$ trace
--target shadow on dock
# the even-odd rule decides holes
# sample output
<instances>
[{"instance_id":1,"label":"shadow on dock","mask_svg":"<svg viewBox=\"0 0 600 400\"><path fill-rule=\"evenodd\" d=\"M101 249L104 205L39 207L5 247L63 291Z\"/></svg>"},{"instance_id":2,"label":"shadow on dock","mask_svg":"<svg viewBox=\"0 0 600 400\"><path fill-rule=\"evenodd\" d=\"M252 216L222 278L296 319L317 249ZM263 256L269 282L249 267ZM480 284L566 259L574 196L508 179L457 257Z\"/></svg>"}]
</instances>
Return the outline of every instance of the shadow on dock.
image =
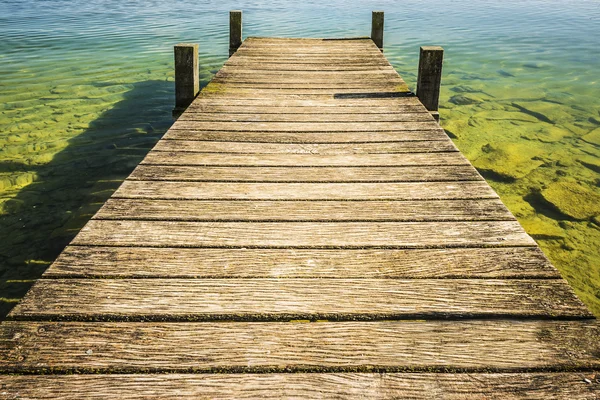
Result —
<instances>
[{"instance_id":1,"label":"shadow on dock","mask_svg":"<svg viewBox=\"0 0 600 400\"><path fill-rule=\"evenodd\" d=\"M164 133L172 123L171 108L174 100L172 82L154 80L135 83L124 99L105 112L81 134L69 140L69 145L54 156L51 162L41 165L30 165L11 162L0 162L0 171L21 171L34 172L37 177L34 182L20 190L18 195L4 204L4 213L0 217L0 310L0 321L10 310L78 232L110 196Z\"/></svg>"}]
</instances>

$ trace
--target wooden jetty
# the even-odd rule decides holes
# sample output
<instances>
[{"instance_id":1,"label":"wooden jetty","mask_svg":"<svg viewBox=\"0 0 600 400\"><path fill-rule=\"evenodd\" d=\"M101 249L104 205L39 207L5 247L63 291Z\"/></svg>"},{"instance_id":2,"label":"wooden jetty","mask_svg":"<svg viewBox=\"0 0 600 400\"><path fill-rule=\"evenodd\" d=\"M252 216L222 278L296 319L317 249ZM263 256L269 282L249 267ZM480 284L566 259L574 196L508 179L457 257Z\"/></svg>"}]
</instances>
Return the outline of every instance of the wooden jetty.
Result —
<instances>
[{"instance_id":1,"label":"wooden jetty","mask_svg":"<svg viewBox=\"0 0 600 400\"><path fill-rule=\"evenodd\" d=\"M419 99L438 99L424 88L436 80L421 76L421 96L413 96L372 39L342 40L247 38L197 98L197 46L180 45L177 55L191 75L178 78L178 101L194 100L149 154L0 325L0 398L114 398L127 399L158 398L408 398L431 399L536 398L597 399L600 395L600 326L479 174L458 150Z\"/></svg>"}]
</instances>

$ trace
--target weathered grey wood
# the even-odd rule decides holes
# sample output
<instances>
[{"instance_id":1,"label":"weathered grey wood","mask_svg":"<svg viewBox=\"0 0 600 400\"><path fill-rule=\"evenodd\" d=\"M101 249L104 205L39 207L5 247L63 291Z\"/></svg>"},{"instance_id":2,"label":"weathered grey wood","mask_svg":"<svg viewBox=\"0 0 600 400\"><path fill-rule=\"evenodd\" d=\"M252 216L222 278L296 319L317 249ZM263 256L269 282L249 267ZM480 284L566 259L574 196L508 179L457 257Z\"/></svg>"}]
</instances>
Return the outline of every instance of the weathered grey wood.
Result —
<instances>
[{"instance_id":1,"label":"weathered grey wood","mask_svg":"<svg viewBox=\"0 0 600 400\"><path fill-rule=\"evenodd\" d=\"M443 49L438 46L424 46L420 48L420 54L417 83L417 89L416 93L418 98L429 111L438 111L439 96L441 81L443 57Z\"/></svg>"},{"instance_id":2,"label":"weathered grey wood","mask_svg":"<svg viewBox=\"0 0 600 400\"><path fill-rule=\"evenodd\" d=\"M404 84L395 85L391 84L384 86L340 88L335 86L307 88L283 86L276 88L265 88L237 86L233 84L210 83L201 91L201 96L208 98L227 98L231 97L242 98L298 98L298 96L303 96L307 98L339 98L345 96L361 96L365 97L376 96L388 97L402 95L411 95L408 87Z\"/></svg>"},{"instance_id":3,"label":"weathered grey wood","mask_svg":"<svg viewBox=\"0 0 600 400\"><path fill-rule=\"evenodd\" d=\"M483 181L457 183L451 182L370 183L357 182L353 183L240 183L194 182L143 181L126 180L115 193L113 197L123 198L176 199L218 199L223 200L232 199L255 200L407 200L479 199L494 198L499 196Z\"/></svg>"},{"instance_id":4,"label":"weathered grey wood","mask_svg":"<svg viewBox=\"0 0 600 400\"><path fill-rule=\"evenodd\" d=\"M270 143L215 141L189 140L160 140L153 149L153 151L182 152L217 153L264 154L370 154L411 153L453 152L458 150L449 140L425 141L382 142L362 143Z\"/></svg>"},{"instance_id":5,"label":"weathered grey wood","mask_svg":"<svg viewBox=\"0 0 600 400\"><path fill-rule=\"evenodd\" d=\"M379 49L383 49L384 20L384 11L372 11L372 17L371 38L375 44Z\"/></svg>"},{"instance_id":6,"label":"weathered grey wood","mask_svg":"<svg viewBox=\"0 0 600 400\"><path fill-rule=\"evenodd\" d=\"M593 318L592 314L575 295L565 281L556 279L533 280L435 279L402 280L392 279L264 279L172 279L41 279L36 282L26 296L8 315L8 319L31 320L168 320L172 321L249 320L288 320L292 319L329 320L431 319L446 318L514 318L525 317L548 318Z\"/></svg>"},{"instance_id":7,"label":"weathered grey wood","mask_svg":"<svg viewBox=\"0 0 600 400\"><path fill-rule=\"evenodd\" d=\"M92 277L139 278L147 277L164 278L389 278L490 278L513 279L522 278L557 279L561 276L537 247L498 248L416 249L403 250L391 249L235 249L147 248L68 246L58 258L44 273L44 278L81 278Z\"/></svg>"},{"instance_id":8,"label":"weathered grey wood","mask_svg":"<svg viewBox=\"0 0 600 400\"><path fill-rule=\"evenodd\" d=\"M524 231L517 221L421 222L321 222L317 224L313 222L213 222L133 221L91 220L82 229L71 243L75 245L144 246L171 247L311 247L323 248L342 247L348 248L379 247L411 248L438 247L535 246L535 242Z\"/></svg>"},{"instance_id":9,"label":"weathered grey wood","mask_svg":"<svg viewBox=\"0 0 600 400\"><path fill-rule=\"evenodd\" d=\"M243 132L243 134L233 131L200 131L192 129L186 130L170 129L162 138L167 140L212 141L223 141L253 143L287 143L308 145L325 144L367 144L382 143L382 149L386 148L383 143L394 143L424 141L434 141L448 140L447 134L441 129L401 131L357 132L260 132Z\"/></svg>"},{"instance_id":10,"label":"weathered grey wood","mask_svg":"<svg viewBox=\"0 0 600 400\"><path fill-rule=\"evenodd\" d=\"M93 219L107 219L124 220L128 219L151 220L210 221L306 221L314 220L345 221L437 221L460 220L514 220L514 218L502 203L497 199L475 200L411 201L287 201L221 201L179 200L109 199Z\"/></svg>"},{"instance_id":11,"label":"weathered grey wood","mask_svg":"<svg viewBox=\"0 0 600 400\"><path fill-rule=\"evenodd\" d=\"M461 166L426 166L404 167L264 167L247 167L243 166L229 167L181 166L149 165L143 164L138 166L128 179L135 180L167 181L214 182L434 182L477 181L482 179L473 167L467 165ZM226 159L231 154L221 155Z\"/></svg>"},{"instance_id":12,"label":"weathered grey wood","mask_svg":"<svg viewBox=\"0 0 600 400\"><path fill-rule=\"evenodd\" d=\"M189 112L183 114L178 121L200 121L223 122L286 122L295 123L322 122L357 122L361 123L378 122L430 122L431 120L429 113L417 112L414 113L408 112L393 114L324 114L318 113L310 114L306 113L300 114L289 114L285 113L273 114L244 114L240 113L224 114L217 114L195 113Z\"/></svg>"},{"instance_id":13,"label":"weathered grey wood","mask_svg":"<svg viewBox=\"0 0 600 400\"><path fill-rule=\"evenodd\" d=\"M180 43L174 47L175 69L175 107L178 112L182 111L192 102L199 92L199 78L198 55L198 44L186 43Z\"/></svg>"},{"instance_id":14,"label":"weathered grey wood","mask_svg":"<svg viewBox=\"0 0 600 400\"><path fill-rule=\"evenodd\" d=\"M387 132L394 131L429 130L439 128L439 126L433 119L429 121L415 122L388 122L348 123L342 122L326 123L310 122L306 123L300 122L296 123L258 122L221 122L191 121L176 121L173 125L171 129L214 131L259 132L374 132L383 131Z\"/></svg>"},{"instance_id":15,"label":"weathered grey wood","mask_svg":"<svg viewBox=\"0 0 600 400\"><path fill-rule=\"evenodd\" d=\"M418 153L396 154L250 154L230 154L226 157L212 153L174 152L150 151L141 164L172 165L239 166L293 166L298 167L321 166L352 166L356 167L367 166L458 166L463 165L469 167L469 163L460 152Z\"/></svg>"},{"instance_id":16,"label":"weathered grey wood","mask_svg":"<svg viewBox=\"0 0 600 400\"><path fill-rule=\"evenodd\" d=\"M312 114L333 115L340 114L349 116L354 115L360 116L386 114L390 115L407 112L412 113L424 113L428 111L421 105L400 105L396 104L392 106L371 106L367 107L361 106L334 107L316 106L264 106L240 103L228 105L224 105L201 103L194 103L188 107L186 114L206 113L211 114L278 114L282 113L289 114Z\"/></svg>"},{"instance_id":17,"label":"weathered grey wood","mask_svg":"<svg viewBox=\"0 0 600 400\"><path fill-rule=\"evenodd\" d=\"M289 107L317 107L322 108L327 112L331 112L331 108L340 108L347 111L349 107L361 107L366 110L372 107L393 107L405 105L414 105L426 110L419 100L414 95L409 97L387 97L355 98L340 98L336 99L332 98L317 98L313 99L293 98L283 99L279 98L263 99L241 98L242 99L230 98L210 98L198 97L190 107L198 105L257 106L272 108ZM439 125L436 129L440 129Z\"/></svg>"},{"instance_id":18,"label":"weathered grey wood","mask_svg":"<svg viewBox=\"0 0 600 400\"><path fill-rule=\"evenodd\" d=\"M238 10L233 10L229 12L230 20L230 32L229 49L230 57L239 48L242 43L242 11Z\"/></svg>"},{"instance_id":19,"label":"weathered grey wood","mask_svg":"<svg viewBox=\"0 0 600 400\"><path fill-rule=\"evenodd\" d=\"M349 69L340 71L332 70L313 70L305 71L283 70L259 70L252 68L246 68L242 66L232 66L225 64L219 72L229 74L236 74L251 75L259 77L264 76L276 76L289 78L296 77L314 77L316 78L329 76L334 79L341 77L347 77L351 79L355 77L370 76L394 77L398 76L397 72L392 68L379 69L370 71L368 70L355 70Z\"/></svg>"},{"instance_id":20,"label":"weathered grey wood","mask_svg":"<svg viewBox=\"0 0 600 400\"><path fill-rule=\"evenodd\" d=\"M366 400L406 398L418 400L428 400L435 396L450 400L478 400L490 398L540 400L578 399L583 400L594 400L600 397L600 386L597 379L598 372L547 373L478 373L460 374L438 373L342 373L248 374L166 374L84 375L0 376L0 384L9 398L81 400L117 398L127 400L156 398L189 400L198 398L239 399L281 399L285 398L318 399L358 398Z\"/></svg>"},{"instance_id":21,"label":"weathered grey wood","mask_svg":"<svg viewBox=\"0 0 600 400\"><path fill-rule=\"evenodd\" d=\"M600 328L596 322L521 321L493 320L489 321L409 321L291 323L287 322L157 323L95 323L7 322L0 325L0 371L19 371L154 372L220 372L347 371L366 372L376 370L393 372L398 371L446 372L456 370L479 372L514 372L552 370L596 370L600 368Z\"/></svg>"}]
</instances>

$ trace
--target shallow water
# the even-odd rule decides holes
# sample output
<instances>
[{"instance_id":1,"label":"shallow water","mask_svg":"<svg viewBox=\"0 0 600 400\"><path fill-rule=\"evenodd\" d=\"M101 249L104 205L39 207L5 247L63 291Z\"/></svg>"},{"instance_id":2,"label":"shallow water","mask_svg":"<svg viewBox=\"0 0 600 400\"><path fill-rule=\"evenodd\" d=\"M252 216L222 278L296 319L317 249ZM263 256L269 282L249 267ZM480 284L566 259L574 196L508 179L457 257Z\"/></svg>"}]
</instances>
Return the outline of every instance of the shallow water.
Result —
<instances>
[{"instance_id":1,"label":"shallow water","mask_svg":"<svg viewBox=\"0 0 600 400\"><path fill-rule=\"evenodd\" d=\"M340 0L327 2L193 1L12 1L0 0L0 238L0 317L10 309L172 123L173 91L172 46L179 42L200 42L201 78L205 84L227 59L228 9L244 10L244 36L333 37L366 36L370 33L370 10L385 9L385 54L412 89L415 85L418 46L436 44L446 48L441 103L442 124L466 156L474 163L584 301L600 316L600 64L600 3L596 1L533 0L505 1L364 1L350 5Z\"/></svg>"}]
</instances>

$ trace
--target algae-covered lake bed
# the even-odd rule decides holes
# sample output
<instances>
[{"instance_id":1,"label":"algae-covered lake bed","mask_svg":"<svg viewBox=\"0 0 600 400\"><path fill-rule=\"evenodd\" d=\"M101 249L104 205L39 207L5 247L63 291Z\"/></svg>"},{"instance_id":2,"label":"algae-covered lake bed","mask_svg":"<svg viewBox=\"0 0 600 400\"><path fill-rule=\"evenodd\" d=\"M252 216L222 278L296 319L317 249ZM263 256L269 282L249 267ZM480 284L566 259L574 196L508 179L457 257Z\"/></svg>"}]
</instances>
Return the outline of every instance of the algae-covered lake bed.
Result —
<instances>
[{"instance_id":1,"label":"algae-covered lake bed","mask_svg":"<svg viewBox=\"0 0 600 400\"><path fill-rule=\"evenodd\" d=\"M312 2L209 1L123 2L103 0L92 2L54 0L23 2L0 0L0 269L0 319L7 313L171 125L174 100L173 45L180 42L200 43L200 75L204 86L219 69L228 57L228 10L244 10L244 36L331 37L364 36L370 34L371 10L385 9L385 55L411 87L415 88L419 45L441 45L446 50L440 102L441 124L459 148L498 193L507 206L593 312L600 317L600 49L600 3L596 1L567 2L555 0L496 1L410 1Z\"/></svg>"}]
</instances>

